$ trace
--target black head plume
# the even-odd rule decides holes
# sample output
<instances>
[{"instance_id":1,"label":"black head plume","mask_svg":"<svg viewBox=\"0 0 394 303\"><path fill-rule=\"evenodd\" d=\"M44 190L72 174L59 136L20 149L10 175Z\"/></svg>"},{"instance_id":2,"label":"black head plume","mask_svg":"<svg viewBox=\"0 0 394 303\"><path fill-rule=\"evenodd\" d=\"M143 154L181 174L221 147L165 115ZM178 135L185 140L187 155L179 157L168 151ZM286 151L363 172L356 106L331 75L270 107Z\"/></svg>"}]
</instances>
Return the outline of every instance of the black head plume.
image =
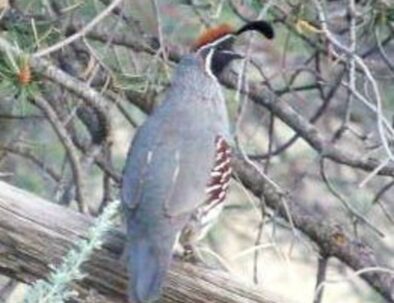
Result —
<instances>
[{"instance_id":1,"label":"black head plume","mask_svg":"<svg viewBox=\"0 0 394 303\"><path fill-rule=\"evenodd\" d=\"M253 21L246 24L239 29L233 34L238 35L239 35L245 32L250 31L256 31L260 33L266 37L268 39L273 39L275 35L273 28L270 23L267 22L262 20L256 20L258 21Z\"/></svg>"}]
</instances>

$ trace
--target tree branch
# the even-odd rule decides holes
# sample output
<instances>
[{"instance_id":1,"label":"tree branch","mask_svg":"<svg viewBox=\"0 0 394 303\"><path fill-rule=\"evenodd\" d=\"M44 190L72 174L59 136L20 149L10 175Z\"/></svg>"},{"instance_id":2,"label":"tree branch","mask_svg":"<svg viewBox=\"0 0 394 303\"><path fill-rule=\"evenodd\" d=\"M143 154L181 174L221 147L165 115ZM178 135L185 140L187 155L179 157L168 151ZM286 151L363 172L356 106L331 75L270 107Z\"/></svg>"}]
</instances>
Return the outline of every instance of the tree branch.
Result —
<instances>
[{"instance_id":1,"label":"tree branch","mask_svg":"<svg viewBox=\"0 0 394 303\"><path fill-rule=\"evenodd\" d=\"M362 155L358 155L353 151L349 152L330 143L330 140L324 137L317 127L308 121L291 106L287 103L278 101L277 98L265 98L264 92L268 92L263 86L251 82L244 86L249 88L243 91L253 102L266 108L271 111L280 119L290 127L294 132L308 143L313 149L324 157L326 157L338 163L366 171L373 171L380 165L379 161L368 159L363 159ZM146 41L134 39L130 37L115 35L112 42L129 47L137 51L153 54L160 46L155 44L150 40ZM238 76L234 73L228 72L221 77L221 83L231 89L236 89ZM175 46L168 45L167 53L170 60L174 61L178 61L182 54L181 50ZM89 33L89 37L95 39L105 41L109 34L104 30L98 29ZM394 176L394 165L385 165L378 173L379 175ZM142 103L137 105L144 110L150 110L148 103ZM78 30L79 26L73 23L74 30Z\"/></svg>"},{"instance_id":2,"label":"tree branch","mask_svg":"<svg viewBox=\"0 0 394 303\"><path fill-rule=\"evenodd\" d=\"M85 83L69 75L51 63L47 60L40 58L29 57L28 55L18 48L14 46L8 41L6 39L0 38L0 51L5 53L10 52L14 55L19 56L25 56L29 58L28 62L34 71L42 75L80 97L86 102L86 104L96 109L102 116L106 118L106 126L109 134L111 127L107 112L106 105L111 103L106 97L102 95Z\"/></svg>"},{"instance_id":3,"label":"tree branch","mask_svg":"<svg viewBox=\"0 0 394 303\"><path fill-rule=\"evenodd\" d=\"M31 283L38 279L45 278L50 269L50 264L58 264L65 252L71 248L78 239L86 237L88 229L93 219L57 205L0 181L0 273L27 283ZM163 303L180 302L188 303L205 302L232 303L262 303L291 302L265 291L261 291L250 285L242 283L222 272L202 268L189 264L174 262L174 266L170 272L165 286ZM108 237L102 249L96 252L83 269L87 274L86 278L76 286L82 298L92 293L92 289L100 293L103 302L125 302L126 274L123 266L119 260L123 248L124 236L119 231L113 230Z\"/></svg>"},{"instance_id":4,"label":"tree branch","mask_svg":"<svg viewBox=\"0 0 394 303\"><path fill-rule=\"evenodd\" d=\"M268 207L275 209L282 218L288 221L312 240L316 243L323 254L328 257L335 257L356 271L362 270L368 268L376 268L387 269L390 267L383 264L380 264L373 250L365 243L354 239L348 235L346 231L337 224L333 223L331 219L302 207L303 203L282 195L271 185L250 165L243 160L236 158L233 162L234 168L239 178L244 185L258 197L263 196ZM373 271L359 275L364 280L386 299L390 302L394 302L394 276L383 271Z\"/></svg>"},{"instance_id":5,"label":"tree branch","mask_svg":"<svg viewBox=\"0 0 394 303\"><path fill-rule=\"evenodd\" d=\"M62 48L71 43L81 38L99 23L103 19L124 0L115 0L84 27L79 31L63 40L58 42L51 46L45 49L39 51L32 55L36 58L48 55L53 52L57 51Z\"/></svg>"}]
</instances>

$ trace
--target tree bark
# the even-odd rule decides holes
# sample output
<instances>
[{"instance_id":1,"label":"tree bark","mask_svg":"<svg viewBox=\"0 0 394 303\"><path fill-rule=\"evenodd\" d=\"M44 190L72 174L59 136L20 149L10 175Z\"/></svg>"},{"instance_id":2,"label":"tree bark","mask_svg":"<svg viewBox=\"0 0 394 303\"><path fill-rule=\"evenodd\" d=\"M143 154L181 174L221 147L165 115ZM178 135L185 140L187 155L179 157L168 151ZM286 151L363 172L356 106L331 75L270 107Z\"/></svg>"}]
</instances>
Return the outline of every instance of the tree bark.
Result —
<instances>
[{"instance_id":1,"label":"tree bark","mask_svg":"<svg viewBox=\"0 0 394 303\"><path fill-rule=\"evenodd\" d=\"M78 239L85 238L93 219L69 209L56 205L34 195L0 181L0 273L26 283L31 283L38 279L45 278L50 270L50 265L55 265L61 262L62 258ZM275 295L239 281L224 272L202 268L189 264L174 262L166 283L162 302L167 303L180 302L187 303L191 302L248 303L267 303L290 302ZM98 292L101 302L126 302L126 291L127 277L124 266L119 260L123 250L124 236L119 230L111 230L102 248L94 253L91 259L83 266L83 270L87 275L84 280L73 286L80 292L80 300L87 303L91 295Z\"/></svg>"}]
</instances>

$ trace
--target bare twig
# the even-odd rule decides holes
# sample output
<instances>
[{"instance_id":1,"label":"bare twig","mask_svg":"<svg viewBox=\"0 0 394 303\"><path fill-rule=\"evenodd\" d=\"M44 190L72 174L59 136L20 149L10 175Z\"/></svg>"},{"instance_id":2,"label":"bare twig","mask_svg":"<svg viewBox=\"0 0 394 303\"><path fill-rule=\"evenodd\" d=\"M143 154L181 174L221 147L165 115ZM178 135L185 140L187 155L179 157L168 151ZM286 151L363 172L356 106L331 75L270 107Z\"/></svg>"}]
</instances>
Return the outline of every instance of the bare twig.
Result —
<instances>
[{"instance_id":1,"label":"bare twig","mask_svg":"<svg viewBox=\"0 0 394 303\"><path fill-rule=\"evenodd\" d=\"M287 197L287 210L282 202L283 195L277 192L275 188L267 182L246 162L242 159L237 158L233 162L234 167L237 174L245 186L254 193L258 197L263 196L268 207L276 209L278 213L284 220L288 220L288 211L291 210L291 214L294 226L303 232L311 238L327 256L332 256L337 258L356 271L372 267L377 267L385 269L384 271L363 271L361 277L365 280L390 302L394 301L394 293L392 292L394 285L394 277L389 274L390 269L379 262L377 257L373 251L367 244L355 239L351 237L341 228L334 222L327 220L326 216L320 215L305 207L305 203L290 196ZM325 204L324 197L321 197L321 203Z\"/></svg>"},{"instance_id":2,"label":"bare twig","mask_svg":"<svg viewBox=\"0 0 394 303\"><path fill-rule=\"evenodd\" d=\"M61 41L43 50L40 50L32 55L37 58L40 57L45 56L53 52L57 51L82 37L93 28L102 20L107 17L109 13L119 5L123 0L115 0L99 14L92 20L83 28L76 33Z\"/></svg>"},{"instance_id":3,"label":"bare twig","mask_svg":"<svg viewBox=\"0 0 394 303\"><path fill-rule=\"evenodd\" d=\"M0 150L6 151L6 152L18 155L29 160L46 173L54 180L58 183L61 178L61 176L56 172L54 168L50 167L45 161L41 159L34 154L32 150L19 146L15 144L6 144L4 145L0 145Z\"/></svg>"},{"instance_id":4,"label":"bare twig","mask_svg":"<svg viewBox=\"0 0 394 303\"><path fill-rule=\"evenodd\" d=\"M69 157L71 166L73 172L74 180L76 187L76 192L78 205L80 212L87 213L87 206L86 201L84 195L84 181L83 172L78 154L76 149L66 129L62 123L54 110L48 102L41 96L38 95L34 97L34 102L45 114L52 125L59 138L60 141L63 145Z\"/></svg>"},{"instance_id":5,"label":"bare twig","mask_svg":"<svg viewBox=\"0 0 394 303\"><path fill-rule=\"evenodd\" d=\"M321 256L323 257L318 257L317 275L315 291L316 291L315 294L313 303L321 303L322 301L324 291L324 287L320 287L321 284L325 281L326 277L328 261L327 257Z\"/></svg>"}]
</instances>

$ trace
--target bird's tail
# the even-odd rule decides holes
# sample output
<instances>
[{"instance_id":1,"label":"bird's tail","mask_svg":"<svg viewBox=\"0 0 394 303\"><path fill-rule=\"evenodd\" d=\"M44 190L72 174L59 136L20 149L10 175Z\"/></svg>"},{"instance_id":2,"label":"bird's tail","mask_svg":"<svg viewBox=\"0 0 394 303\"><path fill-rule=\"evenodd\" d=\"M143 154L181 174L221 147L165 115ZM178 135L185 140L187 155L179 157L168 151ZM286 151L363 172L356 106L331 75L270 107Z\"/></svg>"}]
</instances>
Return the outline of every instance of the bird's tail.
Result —
<instances>
[{"instance_id":1,"label":"bird's tail","mask_svg":"<svg viewBox=\"0 0 394 303\"><path fill-rule=\"evenodd\" d=\"M171 260L173 244L175 239L165 241L161 241L161 243L156 243L146 237L137 237L130 241L128 249L128 258L127 263L129 275L129 287L128 292L131 303L148 303L155 302L160 296L162 286Z\"/></svg>"}]
</instances>

